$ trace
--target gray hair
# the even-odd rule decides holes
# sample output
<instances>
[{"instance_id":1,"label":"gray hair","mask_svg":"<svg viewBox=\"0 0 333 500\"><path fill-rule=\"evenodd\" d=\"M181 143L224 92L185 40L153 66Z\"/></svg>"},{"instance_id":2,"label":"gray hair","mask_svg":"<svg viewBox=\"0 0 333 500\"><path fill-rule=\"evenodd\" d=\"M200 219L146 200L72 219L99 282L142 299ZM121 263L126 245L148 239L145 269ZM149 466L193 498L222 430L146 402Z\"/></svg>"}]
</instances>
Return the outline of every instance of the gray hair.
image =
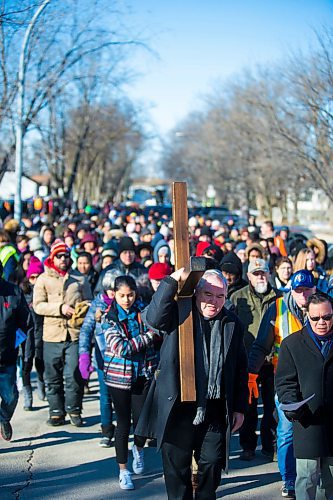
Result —
<instances>
[{"instance_id":1,"label":"gray hair","mask_svg":"<svg viewBox=\"0 0 333 500\"><path fill-rule=\"evenodd\" d=\"M102 279L102 289L106 291L107 290L114 290L115 279L123 274L120 270L116 269L109 269L105 274Z\"/></svg>"},{"instance_id":2,"label":"gray hair","mask_svg":"<svg viewBox=\"0 0 333 500\"><path fill-rule=\"evenodd\" d=\"M214 276L221 280L223 283L226 290L227 290L228 286L227 282L221 271L217 269L210 269L206 271L205 272L199 281L196 287L196 292L201 290L204 286L208 276Z\"/></svg>"}]
</instances>

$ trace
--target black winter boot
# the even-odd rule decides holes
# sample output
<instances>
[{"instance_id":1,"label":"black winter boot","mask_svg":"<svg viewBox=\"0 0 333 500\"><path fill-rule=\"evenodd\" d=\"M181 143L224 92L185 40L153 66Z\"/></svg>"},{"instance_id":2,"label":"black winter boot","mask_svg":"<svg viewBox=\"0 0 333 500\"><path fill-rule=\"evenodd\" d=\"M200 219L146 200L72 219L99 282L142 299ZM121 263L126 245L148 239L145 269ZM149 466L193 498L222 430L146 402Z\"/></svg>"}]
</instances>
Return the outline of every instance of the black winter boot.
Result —
<instances>
[{"instance_id":1,"label":"black winter boot","mask_svg":"<svg viewBox=\"0 0 333 500\"><path fill-rule=\"evenodd\" d=\"M46 398L45 389L45 385L44 381L42 381L38 379L37 382L37 392L38 398L40 401L44 401Z\"/></svg>"},{"instance_id":2,"label":"black winter boot","mask_svg":"<svg viewBox=\"0 0 333 500\"><path fill-rule=\"evenodd\" d=\"M22 391L24 400L23 405L23 409L26 411L32 411L32 389L31 385L27 385L29 386L23 386Z\"/></svg>"}]
</instances>

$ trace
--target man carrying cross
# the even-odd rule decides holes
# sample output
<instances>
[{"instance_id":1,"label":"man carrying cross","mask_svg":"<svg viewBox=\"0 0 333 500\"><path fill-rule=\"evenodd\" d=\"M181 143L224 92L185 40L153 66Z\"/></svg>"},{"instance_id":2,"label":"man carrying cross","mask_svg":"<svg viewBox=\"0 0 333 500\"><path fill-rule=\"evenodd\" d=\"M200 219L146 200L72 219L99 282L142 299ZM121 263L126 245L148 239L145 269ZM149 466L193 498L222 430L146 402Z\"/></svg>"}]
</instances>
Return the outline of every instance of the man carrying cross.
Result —
<instances>
[{"instance_id":1,"label":"man carrying cross","mask_svg":"<svg viewBox=\"0 0 333 500\"><path fill-rule=\"evenodd\" d=\"M196 499L216 499L215 492L220 483L222 468L227 469L230 433L235 431L242 425L248 396L247 381L247 357L243 341L243 331L238 318L223 307L226 299L227 286L221 271L209 270L205 272L196 287L192 304L194 347L196 401L181 401L179 366L179 325L181 314L176 298L178 288L184 269L182 268L163 279L147 310L146 319L149 326L164 333L160 363L138 425L136 429L136 434L157 438L157 448L161 448L166 486L169 499L193 499L191 479L191 464L193 451L198 465L198 487L196 491Z\"/></svg>"},{"instance_id":2,"label":"man carrying cross","mask_svg":"<svg viewBox=\"0 0 333 500\"><path fill-rule=\"evenodd\" d=\"M247 357L244 345L242 327L237 317L224 308L227 292L227 283L219 270L205 270L205 257L189 258L188 221L186 183L177 181L173 185L173 223L174 231L176 271L162 280L147 310L145 320L148 325L163 334L164 338L160 354L160 361L136 430L136 434L157 439L157 448L162 450L164 475L169 500L192 499L191 466L193 452L198 468L197 476L198 486L195 493L197 499L216 499L215 493L220 483L222 467L227 471L230 434L241 427L248 398L247 377Z\"/></svg>"}]
</instances>

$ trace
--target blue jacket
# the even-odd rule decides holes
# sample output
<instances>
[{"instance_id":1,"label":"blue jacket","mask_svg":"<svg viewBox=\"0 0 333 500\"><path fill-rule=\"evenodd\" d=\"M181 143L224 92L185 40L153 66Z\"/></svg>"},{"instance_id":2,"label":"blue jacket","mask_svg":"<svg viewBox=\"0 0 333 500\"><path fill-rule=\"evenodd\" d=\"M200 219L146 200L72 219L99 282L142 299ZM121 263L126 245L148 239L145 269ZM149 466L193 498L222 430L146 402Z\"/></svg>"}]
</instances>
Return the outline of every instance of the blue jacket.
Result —
<instances>
[{"instance_id":1,"label":"blue jacket","mask_svg":"<svg viewBox=\"0 0 333 500\"><path fill-rule=\"evenodd\" d=\"M152 378L158 363L158 357L154 345L154 338L157 332L149 331L142 322L141 313L144 304L137 301L133 305L127 314L113 303L107 314L107 321L104 323L109 326L104 331L107 347L105 353L104 369L105 383L110 386L125 390L130 390L134 381L141 375L148 379Z\"/></svg>"},{"instance_id":2,"label":"blue jacket","mask_svg":"<svg viewBox=\"0 0 333 500\"><path fill-rule=\"evenodd\" d=\"M82 326L80 330L79 341L79 354L91 352L91 345L94 336L95 338L95 354L94 363L97 367L99 369L103 370L104 360L104 355L106 344L102 324L96 320L95 315L98 308L103 312L105 312L109 306L105 301L103 297L103 293L99 293L92 302L86 315Z\"/></svg>"}]
</instances>

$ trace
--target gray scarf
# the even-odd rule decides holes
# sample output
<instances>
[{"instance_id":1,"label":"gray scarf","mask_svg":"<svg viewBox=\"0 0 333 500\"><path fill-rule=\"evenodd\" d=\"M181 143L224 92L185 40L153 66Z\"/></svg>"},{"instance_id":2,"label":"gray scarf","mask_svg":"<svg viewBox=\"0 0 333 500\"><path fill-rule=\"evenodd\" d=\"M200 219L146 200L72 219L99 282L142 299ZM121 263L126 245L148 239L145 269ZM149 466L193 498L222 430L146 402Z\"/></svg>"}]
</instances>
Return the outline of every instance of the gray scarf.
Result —
<instances>
[{"instance_id":1,"label":"gray scarf","mask_svg":"<svg viewBox=\"0 0 333 500\"><path fill-rule=\"evenodd\" d=\"M219 399L221 395L221 389L223 362L223 342L224 316L222 312L215 318L211 320L205 320L196 310L195 317L195 337L194 341L195 347L195 368L197 401L197 411L193 424L196 425L200 424L204 421L206 409L207 399ZM210 336L210 341L208 346L207 343L205 332Z\"/></svg>"}]
</instances>

